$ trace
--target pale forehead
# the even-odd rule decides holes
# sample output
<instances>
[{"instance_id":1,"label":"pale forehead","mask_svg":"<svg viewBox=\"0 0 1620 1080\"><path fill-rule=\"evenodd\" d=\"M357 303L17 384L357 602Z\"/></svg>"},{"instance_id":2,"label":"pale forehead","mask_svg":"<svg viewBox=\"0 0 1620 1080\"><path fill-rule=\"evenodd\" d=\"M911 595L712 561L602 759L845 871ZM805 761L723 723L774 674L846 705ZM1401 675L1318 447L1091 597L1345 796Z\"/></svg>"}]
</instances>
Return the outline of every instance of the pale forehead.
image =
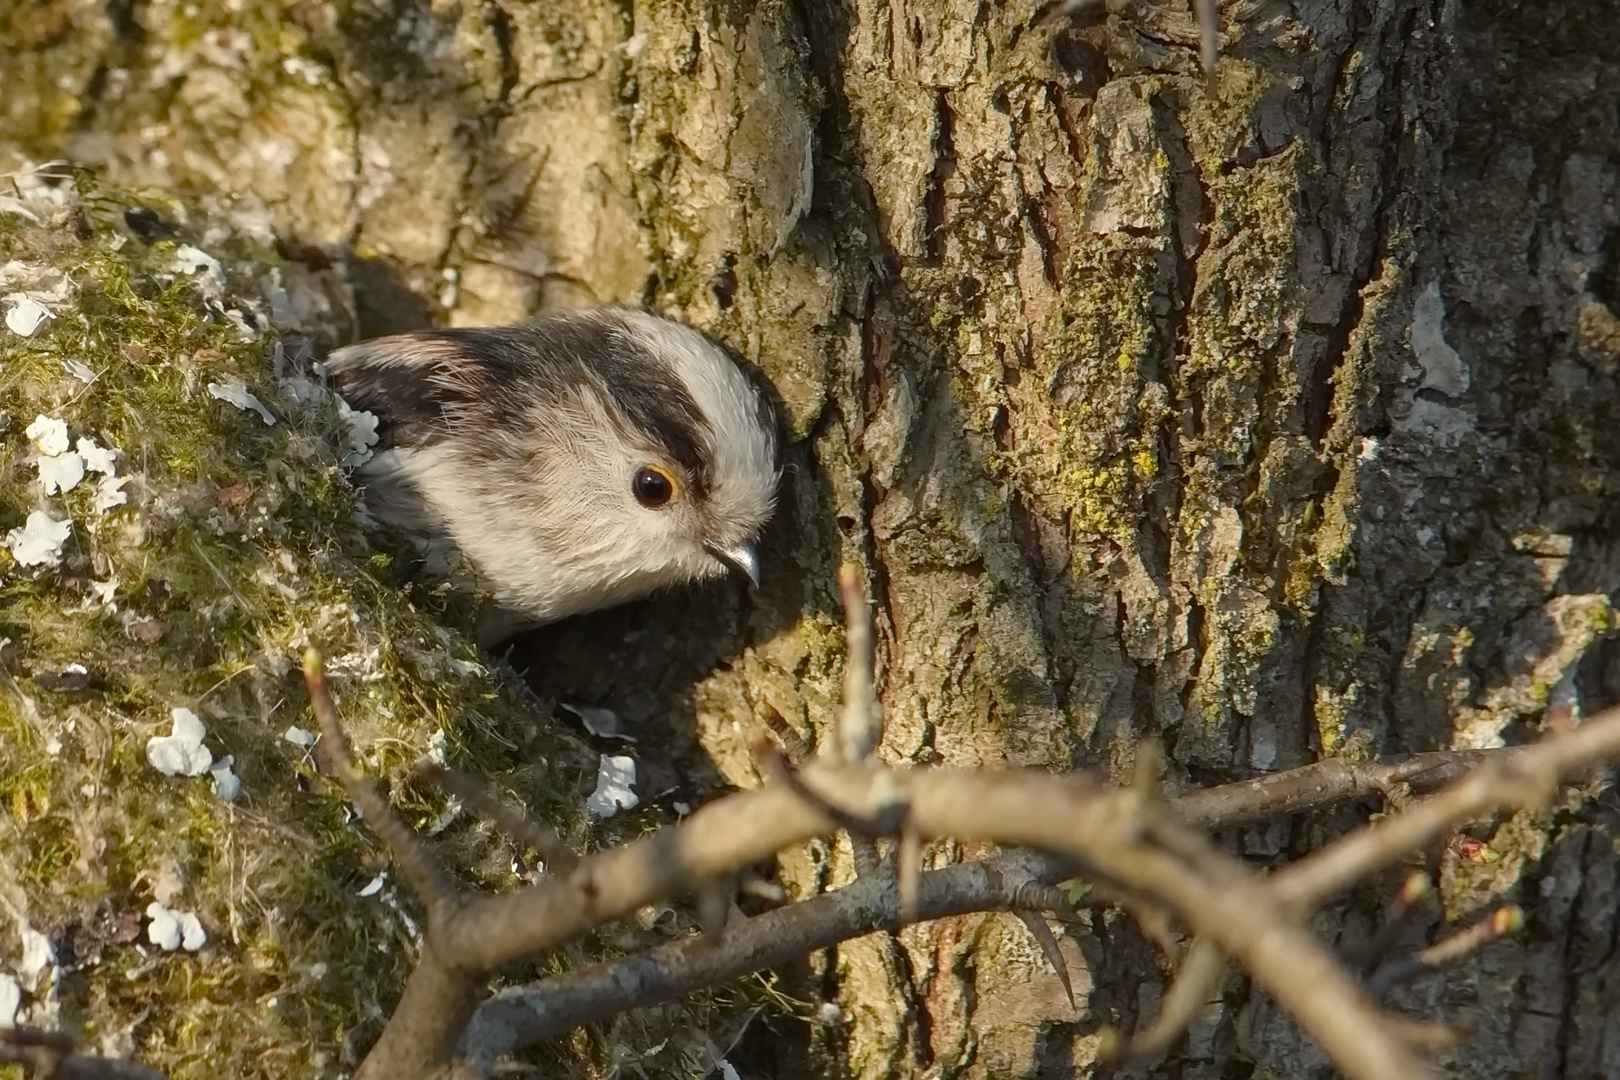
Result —
<instances>
[{"instance_id":1,"label":"pale forehead","mask_svg":"<svg viewBox=\"0 0 1620 1080\"><path fill-rule=\"evenodd\" d=\"M764 401L728 354L696 330L644 312L626 311L625 326L643 348L669 366L692 400L711 431L711 451L721 469L767 476L774 472L774 434Z\"/></svg>"}]
</instances>

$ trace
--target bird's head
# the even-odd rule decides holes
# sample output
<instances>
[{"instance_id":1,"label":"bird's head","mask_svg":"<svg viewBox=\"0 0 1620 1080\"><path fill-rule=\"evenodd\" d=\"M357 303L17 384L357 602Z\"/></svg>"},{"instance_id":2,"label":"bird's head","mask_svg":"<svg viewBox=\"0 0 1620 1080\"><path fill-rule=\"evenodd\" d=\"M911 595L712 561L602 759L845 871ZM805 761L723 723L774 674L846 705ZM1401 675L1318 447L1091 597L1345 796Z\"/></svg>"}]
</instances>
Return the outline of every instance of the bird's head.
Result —
<instances>
[{"instance_id":1,"label":"bird's head","mask_svg":"<svg viewBox=\"0 0 1620 1080\"><path fill-rule=\"evenodd\" d=\"M329 361L340 390L353 406L378 413L388 442L366 476L391 488L381 502L400 511L380 516L439 528L452 538L501 603L541 622L612 604L671 585L737 570L758 582L756 541L772 513L778 477L776 416L763 395L725 351L694 329L641 311L610 309L547 319L524 326L399 335L341 349Z\"/></svg>"}]
</instances>

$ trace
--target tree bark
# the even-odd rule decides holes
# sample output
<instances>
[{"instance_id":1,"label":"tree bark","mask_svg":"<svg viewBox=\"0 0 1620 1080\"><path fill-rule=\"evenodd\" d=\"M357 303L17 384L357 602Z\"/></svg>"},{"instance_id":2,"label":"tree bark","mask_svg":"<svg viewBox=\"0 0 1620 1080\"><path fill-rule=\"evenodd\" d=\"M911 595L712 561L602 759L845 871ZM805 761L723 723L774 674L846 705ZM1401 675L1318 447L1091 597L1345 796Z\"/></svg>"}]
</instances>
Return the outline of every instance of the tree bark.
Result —
<instances>
[{"instance_id":1,"label":"tree bark","mask_svg":"<svg viewBox=\"0 0 1620 1080\"><path fill-rule=\"evenodd\" d=\"M1190 9L1123 0L1042 14L1029 0L894 0L631 3L336 5L310 1L272 10L173 4L13 6L3 135L24 151L99 164L119 180L190 188L265 209L293 258L345 257L365 334L422 324L515 321L547 307L647 302L722 338L770 376L795 442L762 590L664 598L538 634L516 653L545 693L612 705L636 725L649 788L756 783L746 745L774 710L814 743L836 716L842 651L833 571L846 558L864 565L877 598L886 760L1129 771L1142 739L1163 740L1174 788L1294 766L1323 755L1497 745L1620 695L1612 600L1620 588L1620 288L1611 262L1620 141L1619 4L1234 2L1222 6L1222 59L1206 86ZM1090 1074L1101 1028L1145 1025L1165 984L1160 960L1124 918L1065 934L1079 1013L1016 918L982 914L859 939L811 962L801 990L836 995L847 1017L812 1041L861 1077ZM1521 814L1482 832L1499 860L1438 859L1447 914L1524 903L1532 932L1396 993L1409 1011L1472 1031L1445 1061L1457 1077L1607 1077L1620 1068L1610 947L1618 913L1610 807ZM1318 1050L1236 977L1160 1076L1329 1075ZM1235 851L1280 863L1343 821L1326 816L1231 835ZM785 856L781 874L801 894L852 874L849 849ZM1384 895L1369 889L1317 928L1351 948L1372 933Z\"/></svg>"}]
</instances>

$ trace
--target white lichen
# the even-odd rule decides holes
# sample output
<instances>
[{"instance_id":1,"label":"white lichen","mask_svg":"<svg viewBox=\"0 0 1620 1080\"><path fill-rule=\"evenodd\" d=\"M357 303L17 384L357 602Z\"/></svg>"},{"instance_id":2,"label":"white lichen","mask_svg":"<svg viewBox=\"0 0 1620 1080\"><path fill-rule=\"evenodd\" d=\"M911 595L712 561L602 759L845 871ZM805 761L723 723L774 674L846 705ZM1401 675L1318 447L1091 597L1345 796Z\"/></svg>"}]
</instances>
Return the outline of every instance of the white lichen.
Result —
<instances>
[{"instance_id":1,"label":"white lichen","mask_svg":"<svg viewBox=\"0 0 1620 1080\"><path fill-rule=\"evenodd\" d=\"M84 460L78 453L70 452L54 455L43 455L37 460L38 478L45 495L66 493L74 489L85 476Z\"/></svg>"},{"instance_id":2,"label":"white lichen","mask_svg":"<svg viewBox=\"0 0 1620 1080\"><path fill-rule=\"evenodd\" d=\"M343 443L341 462L345 468L356 469L371 459L379 439L378 427L380 419L372 412L355 410L340 397L334 395L340 419L347 424Z\"/></svg>"},{"instance_id":3,"label":"white lichen","mask_svg":"<svg viewBox=\"0 0 1620 1080\"><path fill-rule=\"evenodd\" d=\"M67 426L64 420L38 413L35 420L25 429L25 436L31 440L41 454L49 456L59 455L67 452L70 446Z\"/></svg>"},{"instance_id":4,"label":"white lichen","mask_svg":"<svg viewBox=\"0 0 1620 1080\"><path fill-rule=\"evenodd\" d=\"M178 246L174 253L174 268L179 272L197 278L199 287L205 296L214 297L224 294L226 280L222 264L216 258L189 244Z\"/></svg>"},{"instance_id":5,"label":"white lichen","mask_svg":"<svg viewBox=\"0 0 1620 1080\"><path fill-rule=\"evenodd\" d=\"M227 802L234 802L241 790L241 779L234 771L234 756L227 756L212 764L208 770L212 778L217 796Z\"/></svg>"},{"instance_id":6,"label":"white lichen","mask_svg":"<svg viewBox=\"0 0 1620 1080\"><path fill-rule=\"evenodd\" d=\"M304 749L310 749L318 739L314 732L295 726L290 726L281 737L286 741Z\"/></svg>"},{"instance_id":7,"label":"white lichen","mask_svg":"<svg viewBox=\"0 0 1620 1080\"><path fill-rule=\"evenodd\" d=\"M33 337L54 314L44 304L25 293L12 293L4 298L7 305L5 320L6 326L13 332L24 338Z\"/></svg>"},{"instance_id":8,"label":"white lichen","mask_svg":"<svg viewBox=\"0 0 1620 1080\"><path fill-rule=\"evenodd\" d=\"M224 382L213 382L206 385L209 395L242 410L256 412L266 426L273 426L276 422L276 418L260 400L239 380L231 380Z\"/></svg>"},{"instance_id":9,"label":"white lichen","mask_svg":"<svg viewBox=\"0 0 1620 1080\"><path fill-rule=\"evenodd\" d=\"M72 520L57 520L45 511L36 510L30 514L22 528L10 530L3 545L11 551L18 564L24 566L54 566L60 563L64 544L72 532Z\"/></svg>"},{"instance_id":10,"label":"white lichen","mask_svg":"<svg viewBox=\"0 0 1620 1080\"><path fill-rule=\"evenodd\" d=\"M599 817L611 817L621 809L631 809L638 805L639 799L633 789L636 779L636 763L630 756L600 755L598 779L595 791L586 800L586 810Z\"/></svg>"},{"instance_id":11,"label":"white lichen","mask_svg":"<svg viewBox=\"0 0 1620 1080\"><path fill-rule=\"evenodd\" d=\"M31 985L35 983L46 968L57 962L56 952L48 937L23 921L19 919L18 929L22 942L22 954L17 969L24 982Z\"/></svg>"},{"instance_id":12,"label":"white lichen","mask_svg":"<svg viewBox=\"0 0 1620 1080\"><path fill-rule=\"evenodd\" d=\"M0 973L0 1028L14 1028L22 999L22 988L17 979L9 973Z\"/></svg>"},{"instance_id":13,"label":"white lichen","mask_svg":"<svg viewBox=\"0 0 1620 1080\"><path fill-rule=\"evenodd\" d=\"M77 440L75 449L89 471L110 476L116 474L116 461L120 452L115 448L105 448L98 445L94 440L87 437L82 437Z\"/></svg>"},{"instance_id":14,"label":"white lichen","mask_svg":"<svg viewBox=\"0 0 1620 1080\"><path fill-rule=\"evenodd\" d=\"M151 921L147 931L148 941L165 951L174 951L181 948L192 953L200 950L207 941L207 934L195 913L171 910L161 903L154 901L146 907L146 915Z\"/></svg>"},{"instance_id":15,"label":"white lichen","mask_svg":"<svg viewBox=\"0 0 1620 1080\"><path fill-rule=\"evenodd\" d=\"M172 730L170 735L152 737L147 744L147 757L150 764L165 776L197 776L209 771L213 761L212 753L203 743L206 733L206 727L201 719L188 708L178 707L172 710Z\"/></svg>"}]
</instances>

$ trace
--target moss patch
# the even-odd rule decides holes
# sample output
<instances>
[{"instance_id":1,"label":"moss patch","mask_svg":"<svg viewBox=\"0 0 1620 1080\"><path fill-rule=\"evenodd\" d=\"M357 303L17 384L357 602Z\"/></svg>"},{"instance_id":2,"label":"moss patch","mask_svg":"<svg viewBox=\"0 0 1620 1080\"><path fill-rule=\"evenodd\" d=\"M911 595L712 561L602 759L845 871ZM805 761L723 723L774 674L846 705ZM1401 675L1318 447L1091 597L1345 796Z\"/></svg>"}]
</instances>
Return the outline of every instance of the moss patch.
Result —
<instances>
[{"instance_id":1,"label":"moss patch","mask_svg":"<svg viewBox=\"0 0 1620 1080\"><path fill-rule=\"evenodd\" d=\"M32 290L55 316L30 338L0 327L0 537L41 511L72 524L58 564L28 566L0 551L0 863L0 966L15 969L22 924L48 936L65 968L27 988L24 1020L67 1028L101 1051L133 1054L176 1077L335 1075L375 1034L411 964L415 899L391 886L369 899L356 895L388 862L284 732L313 725L294 661L306 642L326 653L334 688L361 753L385 777L441 741L450 760L492 780L580 843L587 831L581 800L594 778L595 756L568 739L507 680L488 671L456 624L456 602L397 576L390 558L372 551L354 521L355 493L338 462L346 427L329 398L300 406L277 380L297 369L298 341L273 333L258 283L279 263L273 252L176 204L145 200L167 235L147 245L125 223L134 198L82 178L59 185L24 176L25 213L0 213L0 256L7 294ZM47 494L39 478L40 447L24 431L40 415L65 422L70 437L119 449L126 504L98 511L95 473L67 492ZM168 733L175 707L201 715L215 760L230 755L243 786L234 804L219 797L209 776L164 777L147 762L147 740ZM460 817L438 837L444 859L488 888L513 884L508 843ZM165 953L146 942L143 912L152 900L199 915L210 940L199 952ZM420 827L445 816L437 794L395 785L395 803ZM216 398L210 387L242 387L262 402L276 423ZM588 1040L556 1051L586 1070L613 1053ZM199 268L188 244L220 261Z\"/></svg>"}]
</instances>

